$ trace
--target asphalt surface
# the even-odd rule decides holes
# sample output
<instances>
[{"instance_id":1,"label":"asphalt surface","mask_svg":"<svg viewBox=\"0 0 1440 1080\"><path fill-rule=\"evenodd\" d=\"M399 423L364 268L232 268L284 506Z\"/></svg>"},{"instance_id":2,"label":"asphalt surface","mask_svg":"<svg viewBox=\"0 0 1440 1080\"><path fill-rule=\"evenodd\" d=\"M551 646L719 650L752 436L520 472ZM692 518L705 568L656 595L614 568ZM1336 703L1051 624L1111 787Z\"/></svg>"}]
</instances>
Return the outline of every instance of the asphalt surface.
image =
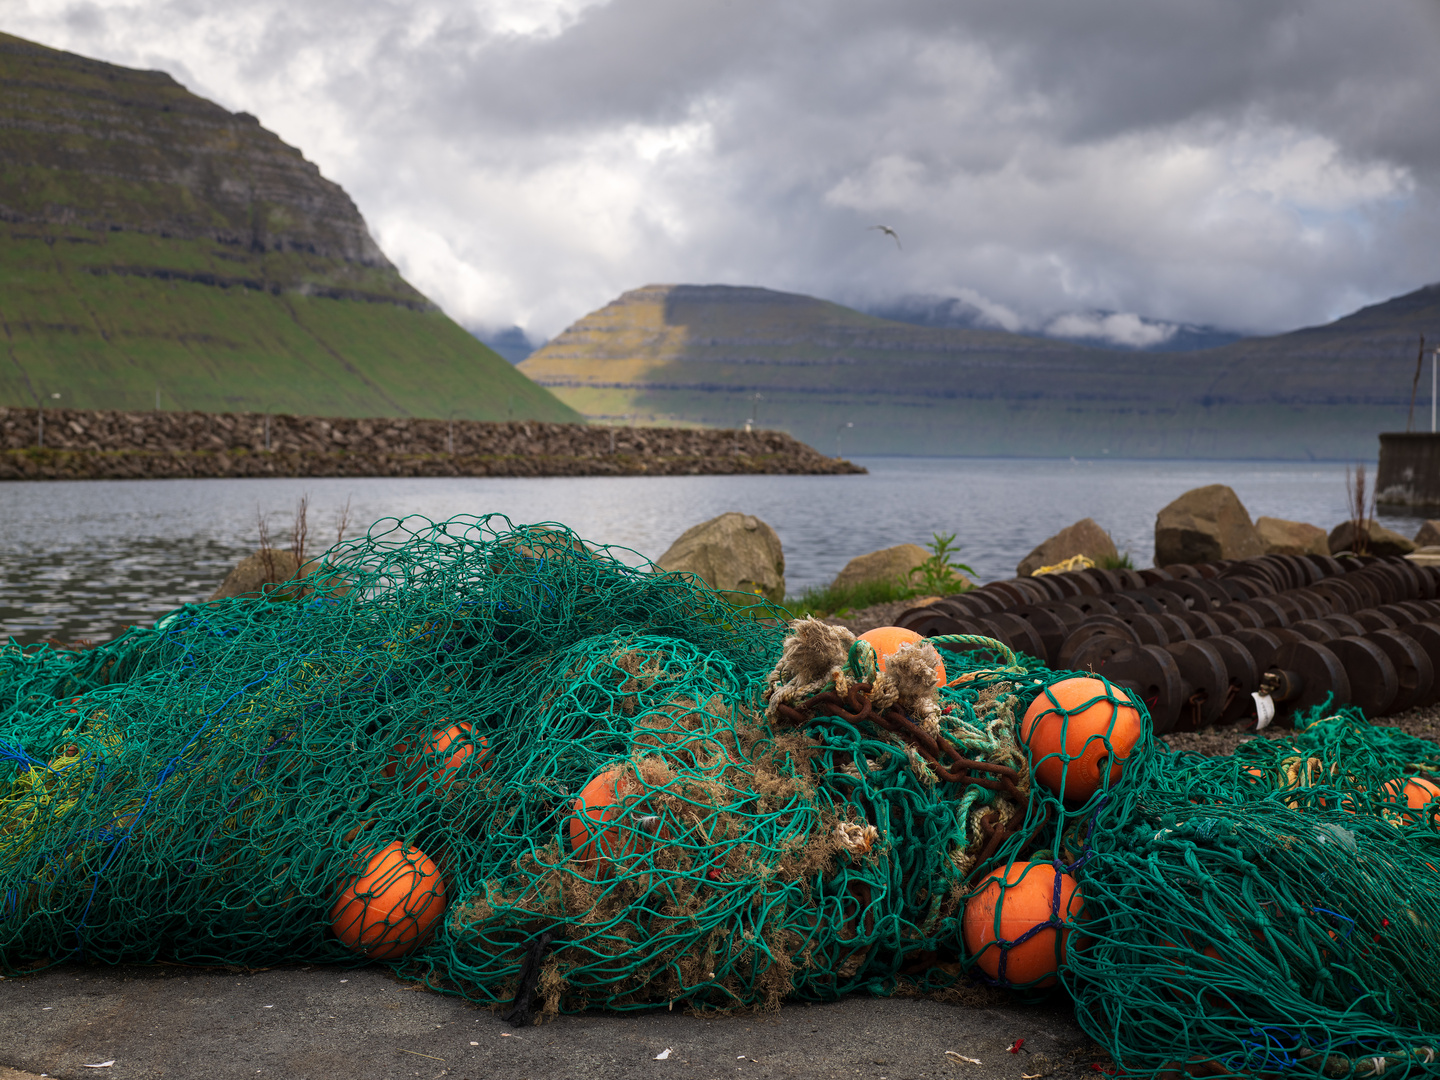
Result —
<instances>
[{"instance_id":1,"label":"asphalt surface","mask_svg":"<svg viewBox=\"0 0 1440 1080\"><path fill-rule=\"evenodd\" d=\"M789 1004L774 1015L750 1013L709 1018L664 1011L623 1015L591 1013L519 1029L460 1000L406 987L381 970L298 967L239 974L172 967L66 967L0 981L0 1080L25 1077L245 1080L268 1076L299 1080L455 1077L467 1080L607 1080L611 1078L815 1078L1017 1080L1039 1073L1060 1080L1089 1074L1100 1053L1078 1027L1063 994L1042 1004L976 1008L918 999L854 997L832 1004ZM1006 1052L1017 1037L1026 1040L1021 1053Z\"/></svg>"}]
</instances>

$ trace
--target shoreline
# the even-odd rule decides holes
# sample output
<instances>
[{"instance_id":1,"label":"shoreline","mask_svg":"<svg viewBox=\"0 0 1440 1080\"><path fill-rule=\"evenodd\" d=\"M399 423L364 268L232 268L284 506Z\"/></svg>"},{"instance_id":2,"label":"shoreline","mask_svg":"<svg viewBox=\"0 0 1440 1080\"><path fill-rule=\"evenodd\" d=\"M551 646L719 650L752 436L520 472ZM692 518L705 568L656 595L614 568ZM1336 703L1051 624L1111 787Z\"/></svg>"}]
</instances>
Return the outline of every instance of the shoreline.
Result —
<instances>
[{"instance_id":1,"label":"shoreline","mask_svg":"<svg viewBox=\"0 0 1440 1080\"><path fill-rule=\"evenodd\" d=\"M730 475L856 475L867 471L847 460L828 457L782 432L676 428L623 428L530 421L487 422L455 419L347 418L239 413L101 411L0 407L0 480L129 479L262 477L544 477Z\"/></svg>"}]
</instances>

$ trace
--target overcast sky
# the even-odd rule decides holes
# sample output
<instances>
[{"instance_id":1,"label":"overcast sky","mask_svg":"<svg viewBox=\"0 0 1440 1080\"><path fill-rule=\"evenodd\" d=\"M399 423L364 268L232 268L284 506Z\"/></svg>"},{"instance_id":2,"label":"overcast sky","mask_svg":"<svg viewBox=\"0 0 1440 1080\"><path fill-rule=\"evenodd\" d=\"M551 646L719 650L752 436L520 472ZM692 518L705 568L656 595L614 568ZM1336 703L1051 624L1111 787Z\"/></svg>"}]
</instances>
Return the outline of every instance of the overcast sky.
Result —
<instances>
[{"instance_id":1,"label":"overcast sky","mask_svg":"<svg viewBox=\"0 0 1440 1080\"><path fill-rule=\"evenodd\" d=\"M1060 312L1097 309L1256 331L1294 329L1440 279L1440 0L131 0L0 0L0 29L125 66L164 69L197 93L256 116L351 193L381 245L411 281L469 328L517 325L543 339L627 289L654 282L755 284L864 305L911 294L966 297L1010 329L1040 326ZM869 226L893 226L903 246Z\"/></svg>"}]
</instances>

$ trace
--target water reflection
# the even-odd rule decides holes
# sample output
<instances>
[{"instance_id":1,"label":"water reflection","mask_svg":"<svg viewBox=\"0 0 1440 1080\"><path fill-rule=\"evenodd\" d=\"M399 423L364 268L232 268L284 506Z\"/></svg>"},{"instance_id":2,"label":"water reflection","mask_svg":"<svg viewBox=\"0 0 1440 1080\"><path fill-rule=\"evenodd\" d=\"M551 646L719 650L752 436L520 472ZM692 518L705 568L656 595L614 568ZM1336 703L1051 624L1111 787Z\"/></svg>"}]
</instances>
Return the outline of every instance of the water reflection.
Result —
<instances>
[{"instance_id":1,"label":"water reflection","mask_svg":"<svg viewBox=\"0 0 1440 1080\"><path fill-rule=\"evenodd\" d=\"M1232 485L1255 517L1266 515L1330 526L1347 517L1343 463L1044 461L900 458L864 460L871 475L855 477L748 477L215 480L0 483L0 631L28 644L45 638L106 640L132 624L148 625L179 603L205 598L234 563L257 546L257 513L269 514L272 534L285 535L297 499L309 495L312 551L332 543L339 509L351 502L351 524L361 528L388 515L420 514L437 520L463 513L503 512L518 522L562 521L593 541L619 544L655 558L688 526L731 509L756 514L774 526L784 543L790 592L827 582L854 555L903 542L925 543L934 532L958 533L964 560L987 579L1013 575L1016 563L1040 540L1082 517L1093 516L1142 567L1152 560L1155 513L1186 489L1214 482ZM1419 528L1420 517L1381 515L1382 523L1410 537Z\"/></svg>"}]
</instances>

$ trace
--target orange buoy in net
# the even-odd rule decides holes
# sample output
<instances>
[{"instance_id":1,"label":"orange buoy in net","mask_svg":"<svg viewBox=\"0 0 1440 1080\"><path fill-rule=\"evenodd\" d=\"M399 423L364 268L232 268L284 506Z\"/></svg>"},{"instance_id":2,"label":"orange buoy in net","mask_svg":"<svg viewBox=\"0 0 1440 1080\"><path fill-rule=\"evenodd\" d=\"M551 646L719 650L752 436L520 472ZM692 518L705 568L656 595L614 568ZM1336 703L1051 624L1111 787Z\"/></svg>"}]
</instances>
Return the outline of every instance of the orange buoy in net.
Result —
<instances>
[{"instance_id":1,"label":"orange buoy in net","mask_svg":"<svg viewBox=\"0 0 1440 1080\"><path fill-rule=\"evenodd\" d=\"M1432 800L1440 799L1440 785L1421 777L1402 777L1386 784L1384 790L1390 797L1398 800L1402 798L1410 809L1424 809ZM1440 823L1440 812L1432 816L1432 822Z\"/></svg>"},{"instance_id":2,"label":"orange buoy in net","mask_svg":"<svg viewBox=\"0 0 1440 1080\"><path fill-rule=\"evenodd\" d=\"M893 654L903 645L915 643L924 640L918 633L904 628L889 626L875 628L859 635L859 639L867 642L875 649L879 671L884 672L888 657ZM937 667L937 685L944 686L947 682L944 665L942 661Z\"/></svg>"},{"instance_id":3,"label":"orange buoy in net","mask_svg":"<svg viewBox=\"0 0 1440 1080\"><path fill-rule=\"evenodd\" d=\"M403 790L424 794L434 783L437 794L447 792L460 776L462 767L473 760L476 767L487 771L489 767L489 753L487 740L483 736L475 739L470 722L459 722L444 728L436 728L422 745L412 753L412 742L403 742L394 747L381 774L387 778L395 777L402 760L407 778ZM425 767L431 758L439 760L438 768L428 772Z\"/></svg>"},{"instance_id":4,"label":"orange buoy in net","mask_svg":"<svg viewBox=\"0 0 1440 1080\"><path fill-rule=\"evenodd\" d=\"M1127 759L1143 733L1142 715L1126 692L1097 677L1071 677L1049 685L1032 703L1022 719L1021 738L1030 750L1037 778L1042 784L1069 801L1084 802L1101 786L1103 774L1113 783L1120 776Z\"/></svg>"},{"instance_id":5,"label":"orange buoy in net","mask_svg":"<svg viewBox=\"0 0 1440 1080\"><path fill-rule=\"evenodd\" d=\"M409 953L428 937L446 908L446 885L435 863L420 850L394 841L372 853L360 875L347 880L331 908L332 929L350 950L372 959L392 959Z\"/></svg>"},{"instance_id":6,"label":"orange buoy in net","mask_svg":"<svg viewBox=\"0 0 1440 1080\"><path fill-rule=\"evenodd\" d=\"M1070 927L1081 912L1083 901L1076 882L1069 874L1058 874L1052 865L1039 863L1017 863L991 872L967 900L962 919L962 935L967 952L975 956L980 968L1003 985L1048 987L1054 984L1059 965L1065 958ZM1059 880L1058 897L1055 889L1057 876Z\"/></svg>"},{"instance_id":7,"label":"orange buoy in net","mask_svg":"<svg viewBox=\"0 0 1440 1080\"><path fill-rule=\"evenodd\" d=\"M602 771L589 780L573 804L573 816L569 822L570 843L577 863L584 869L593 869L599 861L601 875L608 873L609 864L615 860L631 855L640 849L641 843L633 828L622 829L618 821L623 811L635 802L636 783L630 770L622 766L615 766ZM622 831L629 834L622 840Z\"/></svg>"}]
</instances>

